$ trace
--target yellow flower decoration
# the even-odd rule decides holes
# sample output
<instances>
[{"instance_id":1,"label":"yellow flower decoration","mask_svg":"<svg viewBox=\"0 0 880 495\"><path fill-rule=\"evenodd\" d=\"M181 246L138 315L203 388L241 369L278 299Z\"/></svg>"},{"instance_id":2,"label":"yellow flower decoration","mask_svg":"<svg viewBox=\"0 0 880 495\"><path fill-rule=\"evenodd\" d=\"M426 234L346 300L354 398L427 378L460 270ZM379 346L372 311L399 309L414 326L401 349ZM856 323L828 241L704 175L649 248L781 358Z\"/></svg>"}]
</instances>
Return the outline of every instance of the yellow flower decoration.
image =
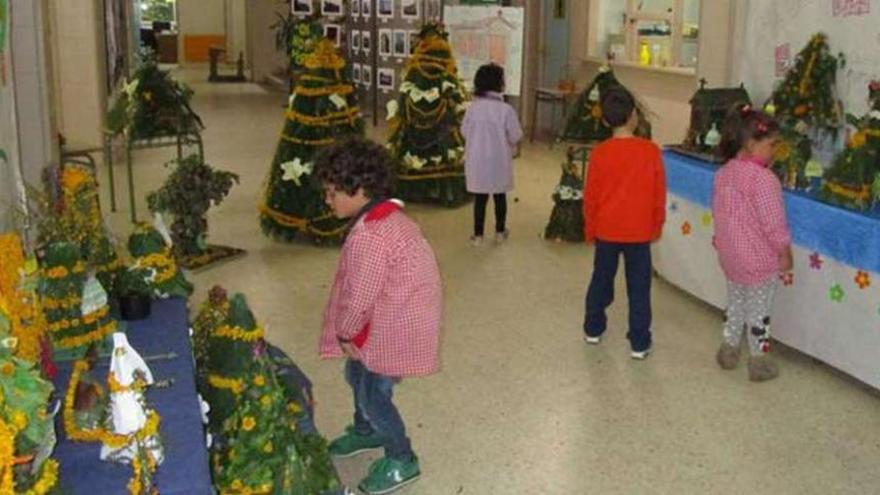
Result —
<instances>
[{"instance_id":1,"label":"yellow flower decoration","mask_svg":"<svg viewBox=\"0 0 880 495\"><path fill-rule=\"evenodd\" d=\"M265 377L262 375L258 375L254 377L253 382L255 385L261 387L265 385L266 381L265 382Z\"/></svg>"},{"instance_id":2,"label":"yellow flower decoration","mask_svg":"<svg viewBox=\"0 0 880 495\"><path fill-rule=\"evenodd\" d=\"M28 426L28 419L26 414L19 410L17 410L12 413L12 423L18 431L24 430Z\"/></svg>"},{"instance_id":3,"label":"yellow flower decoration","mask_svg":"<svg viewBox=\"0 0 880 495\"><path fill-rule=\"evenodd\" d=\"M272 398L268 395L263 395L260 400L261 404L265 407L269 407L270 406L272 402Z\"/></svg>"},{"instance_id":4,"label":"yellow flower decoration","mask_svg":"<svg viewBox=\"0 0 880 495\"><path fill-rule=\"evenodd\" d=\"M240 490L244 487L243 483L240 479L236 479L230 484L230 488L234 490Z\"/></svg>"},{"instance_id":5,"label":"yellow flower decoration","mask_svg":"<svg viewBox=\"0 0 880 495\"><path fill-rule=\"evenodd\" d=\"M792 150L790 144L786 141L781 141L776 148L774 155L774 159L777 161L784 161L788 159L791 155Z\"/></svg>"},{"instance_id":6,"label":"yellow flower decoration","mask_svg":"<svg viewBox=\"0 0 880 495\"><path fill-rule=\"evenodd\" d=\"M15 372L15 367L13 363L11 362L6 362L0 368L0 372L1 370L4 375L11 375Z\"/></svg>"},{"instance_id":7,"label":"yellow flower decoration","mask_svg":"<svg viewBox=\"0 0 880 495\"><path fill-rule=\"evenodd\" d=\"M270 441L263 447L262 451L269 454L272 453L274 451L274 447L271 441Z\"/></svg>"},{"instance_id":8,"label":"yellow flower decoration","mask_svg":"<svg viewBox=\"0 0 880 495\"><path fill-rule=\"evenodd\" d=\"M596 119L601 119L603 115L602 110L600 105L596 104L594 104L591 111L592 116Z\"/></svg>"},{"instance_id":9,"label":"yellow flower decoration","mask_svg":"<svg viewBox=\"0 0 880 495\"><path fill-rule=\"evenodd\" d=\"M858 149L862 147L866 144L868 135L864 131L860 131L853 134L850 139L849 146L853 149Z\"/></svg>"},{"instance_id":10,"label":"yellow flower decoration","mask_svg":"<svg viewBox=\"0 0 880 495\"><path fill-rule=\"evenodd\" d=\"M242 421L242 429L245 431L251 431L256 425L256 420L251 416L246 416Z\"/></svg>"},{"instance_id":11,"label":"yellow flower decoration","mask_svg":"<svg viewBox=\"0 0 880 495\"><path fill-rule=\"evenodd\" d=\"M65 190L70 191L74 191L89 179L88 173L83 169L76 167L65 167L62 173L61 183Z\"/></svg>"},{"instance_id":12,"label":"yellow flower decoration","mask_svg":"<svg viewBox=\"0 0 880 495\"><path fill-rule=\"evenodd\" d=\"M296 414L302 412L302 410L300 406L294 402L290 402L287 406L287 410L292 413Z\"/></svg>"}]
</instances>

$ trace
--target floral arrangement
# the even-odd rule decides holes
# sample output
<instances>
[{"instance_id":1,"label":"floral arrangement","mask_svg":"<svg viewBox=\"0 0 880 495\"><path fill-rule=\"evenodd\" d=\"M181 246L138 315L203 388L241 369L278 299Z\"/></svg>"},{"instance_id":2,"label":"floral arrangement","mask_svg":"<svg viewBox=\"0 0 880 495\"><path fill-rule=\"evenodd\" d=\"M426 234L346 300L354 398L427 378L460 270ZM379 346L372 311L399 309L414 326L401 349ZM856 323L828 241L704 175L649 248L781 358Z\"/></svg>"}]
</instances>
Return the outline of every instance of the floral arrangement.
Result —
<instances>
[{"instance_id":1,"label":"floral arrangement","mask_svg":"<svg viewBox=\"0 0 880 495\"><path fill-rule=\"evenodd\" d=\"M19 431L16 425L7 423L4 419L0 418L0 493L12 495L45 495L55 488L58 478L58 462L52 459L47 459L40 468L39 476L31 483L29 488L22 491L16 489L18 484L15 478L15 468L17 460L15 456L15 444L14 440Z\"/></svg>"},{"instance_id":2,"label":"floral arrangement","mask_svg":"<svg viewBox=\"0 0 880 495\"><path fill-rule=\"evenodd\" d=\"M35 363L40 359L41 345L45 336L47 326L33 282L37 273L36 259L25 260L21 238L15 233L0 234L0 314L4 314L9 326L8 333L17 340L16 357ZM49 301L50 306L55 301Z\"/></svg>"},{"instance_id":3,"label":"floral arrangement","mask_svg":"<svg viewBox=\"0 0 880 495\"><path fill-rule=\"evenodd\" d=\"M837 156L832 167L827 173L822 195L824 199L830 202L851 208L863 210L880 203L880 80L874 80L868 86L870 107L868 112L860 118L848 114L848 123L856 129L850 136L842 153Z\"/></svg>"},{"instance_id":4,"label":"floral arrangement","mask_svg":"<svg viewBox=\"0 0 880 495\"><path fill-rule=\"evenodd\" d=\"M180 270L170 248L163 237L152 225L145 223L139 223L130 237L128 242L129 252L135 260L128 270L137 274L146 281L155 296L160 298L177 297L187 297L191 294L193 289Z\"/></svg>"},{"instance_id":5,"label":"floral arrangement","mask_svg":"<svg viewBox=\"0 0 880 495\"><path fill-rule=\"evenodd\" d=\"M442 25L429 23L422 28L414 53L408 60L400 86L398 99L388 102L387 118L390 122L390 135L388 146L397 163L398 196L405 200L417 202L434 202L449 206L458 205L468 200L464 176L464 142L460 129L466 106L467 96L458 76L455 59L448 41L448 34Z\"/></svg>"}]
</instances>

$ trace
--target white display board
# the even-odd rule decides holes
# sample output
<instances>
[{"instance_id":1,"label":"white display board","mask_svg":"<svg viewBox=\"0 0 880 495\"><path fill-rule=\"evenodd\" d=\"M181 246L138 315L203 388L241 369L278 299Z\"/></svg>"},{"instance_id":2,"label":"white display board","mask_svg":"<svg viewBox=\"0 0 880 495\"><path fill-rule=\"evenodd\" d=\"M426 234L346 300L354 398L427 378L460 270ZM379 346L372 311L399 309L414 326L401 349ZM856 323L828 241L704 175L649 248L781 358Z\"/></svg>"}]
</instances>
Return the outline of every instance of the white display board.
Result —
<instances>
[{"instance_id":1,"label":"white display board","mask_svg":"<svg viewBox=\"0 0 880 495\"><path fill-rule=\"evenodd\" d=\"M525 16L524 9L520 7L476 6L447 6L444 10L444 21L449 33L449 40L458 65L459 75L468 89L472 89L474 75L479 67L489 62L493 62L504 67L506 79L505 93L512 96L519 96L521 92Z\"/></svg>"},{"instance_id":2,"label":"white display board","mask_svg":"<svg viewBox=\"0 0 880 495\"><path fill-rule=\"evenodd\" d=\"M830 48L834 54L841 52L846 56L846 65L838 74L839 95L847 111L860 116L867 110L867 86L871 79L880 78L880 0L743 0L744 16L739 21L742 29L741 42L733 55L735 80L744 82L754 101L763 102L769 97L775 84L782 76L787 63L793 63L798 53L815 33L822 32L828 35Z\"/></svg>"}]
</instances>

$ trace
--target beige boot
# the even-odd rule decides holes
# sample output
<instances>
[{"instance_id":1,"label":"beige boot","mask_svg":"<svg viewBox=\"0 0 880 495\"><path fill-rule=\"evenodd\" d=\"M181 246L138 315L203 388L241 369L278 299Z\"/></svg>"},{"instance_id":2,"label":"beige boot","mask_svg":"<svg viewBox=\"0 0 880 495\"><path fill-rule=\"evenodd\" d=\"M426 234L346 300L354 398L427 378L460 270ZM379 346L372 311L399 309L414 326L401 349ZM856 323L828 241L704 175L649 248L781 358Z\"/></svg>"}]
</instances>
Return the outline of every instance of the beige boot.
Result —
<instances>
[{"instance_id":1,"label":"beige boot","mask_svg":"<svg viewBox=\"0 0 880 495\"><path fill-rule=\"evenodd\" d=\"M771 380L777 377L779 373L778 366L766 355L764 356L751 356L748 363L749 379L754 382L761 382Z\"/></svg>"},{"instance_id":2,"label":"beige boot","mask_svg":"<svg viewBox=\"0 0 880 495\"><path fill-rule=\"evenodd\" d=\"M740 357L740 349L725 342L726 343L722 343L716 354L716 361L721 368L725 370L731 370L737 367Z\"/></svg>"}]
</instances>

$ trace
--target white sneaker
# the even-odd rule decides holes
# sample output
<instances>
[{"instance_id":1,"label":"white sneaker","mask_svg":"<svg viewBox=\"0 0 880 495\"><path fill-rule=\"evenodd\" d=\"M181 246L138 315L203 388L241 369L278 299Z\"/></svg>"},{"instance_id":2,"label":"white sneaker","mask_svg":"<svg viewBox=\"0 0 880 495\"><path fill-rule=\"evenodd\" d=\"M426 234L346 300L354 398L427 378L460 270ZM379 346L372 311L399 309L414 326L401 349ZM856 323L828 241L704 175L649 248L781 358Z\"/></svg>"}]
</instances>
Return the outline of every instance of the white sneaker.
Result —
<instances>
[{"instance_id":1,"label":"white sneaker","mask_svg":"<svg viewBox=\"0 0 880 495\"><path fill-rule=\"evenodd\" d=\"M585 335L584 337L584 341L588 344L592 345L596 345L600 344L601 340L601 336L589 336Z\"/></svg>"},{"instance_id":2,"label":"white sneaker","mask_svg":"<svg viewBox=\"0 0 880 495\"><path fill-rule=\"evenodd\" d=\"M473 247L477 247L482 246L484 240L483 236L471 236L469 239L468 244Z\"/></svg>"},{"instance_id":3,"label":"white sneaker","mask_svg":"<svg viewBox=\"0 0 880 495\"><path fill-rule=\"evenodd\" d=\"M498 244L502 243L508 239L510 234L509 230L506 230L502 232L496 232L494 240L496 244Z\"/></svg>"},{"instance_id":4,"label":"white sneaker","mask_svg":"<svg viewBox=\"0 0 880 495\"><path fill-rule=\"evenodd\" d=\"M652 352L652 348L649 347L649 348L643 351L631 351L631 357L632 359L641 360L645 360Z\"/></svg>"}]
</instances>

